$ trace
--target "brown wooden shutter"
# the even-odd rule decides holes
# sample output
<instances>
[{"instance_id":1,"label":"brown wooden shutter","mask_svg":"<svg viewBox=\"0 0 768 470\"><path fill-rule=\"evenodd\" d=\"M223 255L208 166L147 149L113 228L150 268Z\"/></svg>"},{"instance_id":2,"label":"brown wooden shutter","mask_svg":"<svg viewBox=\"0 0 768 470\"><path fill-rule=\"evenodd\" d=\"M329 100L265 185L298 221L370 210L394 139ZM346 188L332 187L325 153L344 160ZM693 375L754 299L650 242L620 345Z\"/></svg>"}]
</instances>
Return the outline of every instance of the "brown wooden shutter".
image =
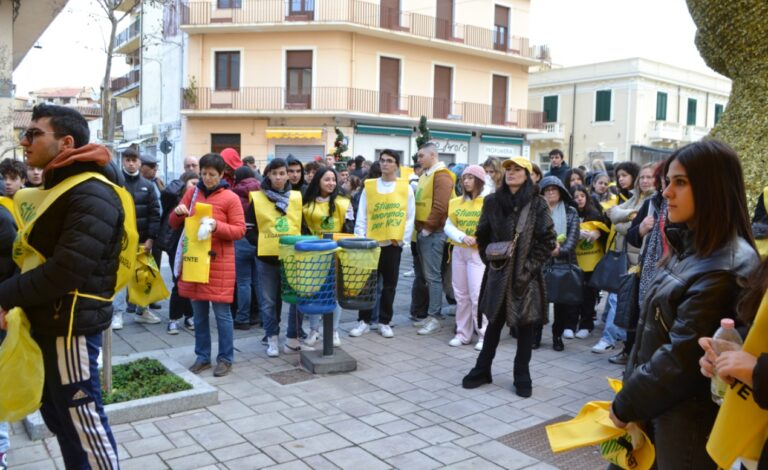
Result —
<instances>
[{"instance_id":1,"label":"brown wooden shutter","mask_svg":"<svg viewBox=\"0 0 768 470\"><path fill-rule=\"evenodd\" d=\"M382 28L391 29L396 28L400 26L400 0L380 0L380 22Z\"/></svg>"},{"instance_id":2,"label":"brown wooden shutter","mask_svg":"<svg viewBox=\"0 0 768 470\"><path fill-rule=\"evenodd\" d=\"M394 58L380 57L380 113L393 113L399 109L399 88L400 60Z\"/></svg>"},{"instance_id":3,"label":"brown wooden shutter","mask_svg":"<svg viewBox=\"0 0 768 470\"><path fill-rule=\"evenodd\" d=\"M290 68L302 68L300 69L312 68L312 51L287 51L287 67Z\"/></svg>"},{"instance_id":4,"label":"brown wooden shutter","mask_svg":"<svg viewBox=\"0 0 768 470\"><path fill-rule=\"evenodd\" d=\"M446 119L451 110L451 94L452 68L443 66L436 65L434 72L434 89L433 118Z\"/></svg>"},{"instance_id":5,"label":"brown wooden shutter","mask_svg":"<svg viewBox=\"0 0 768 470\"><path fill-rule=\"evenodd\" d=\"M436 11L437 15L436 22L436 34L437 38L447 40L452 38L453 20L453 10L454 4L453 0L437 0L437 7Z\"/></svg>"},{"instance_id":6,"label":"brown wooden shutter","mask_svg":"<svg viewBox=\"0 0 768 470\"><path fill-rule=\"evenodd\" d=\"M507 77L497 75L493 75L492 118L492 124L502 125L506 122L507 104Z\"/></svg>"},{"instance_id":7,"label":"brown wooden shutter","mask_svg":"<svg viewBox=\"0 0 768 470\"><path fill-rule=\"evenodd\" d=\"M495 8L495 25L503 26L508 28L509 24L509 8L504 6L496 5Z\"/></svg>"}]
</instances>

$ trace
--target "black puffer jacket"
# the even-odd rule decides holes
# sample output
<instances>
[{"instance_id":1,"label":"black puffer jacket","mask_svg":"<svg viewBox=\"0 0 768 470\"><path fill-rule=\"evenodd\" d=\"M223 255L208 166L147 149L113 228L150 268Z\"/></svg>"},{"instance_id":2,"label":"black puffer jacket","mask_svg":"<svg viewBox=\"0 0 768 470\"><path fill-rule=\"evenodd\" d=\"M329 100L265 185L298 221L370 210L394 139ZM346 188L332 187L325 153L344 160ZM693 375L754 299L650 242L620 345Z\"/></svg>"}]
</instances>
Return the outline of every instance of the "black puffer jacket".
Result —
<instances>
[{"instance_id":1,"label":"black puffer jacket","mask_svg":"<svg viewBox=\"0 0 768 470\"><path fill-rule=\"evenodd\" d=\"M671 225L665 230L669 243L675 254L658 272L641 304L642 311L637 329L636 343L631 354L625 375L623 389L616 395L613 406L615 414L624 422L651 420L691 399L709 399L709 380L700 373L698 362L702 352L697 342L699 337L709 337L716 331L722 318L734 318L737 298L741 290L739 279L748 276L758 264L758 257L754 249L743 239L736 238L706 258L697 256L693 248L693 231Z\"/></svg>"},{"instance_id":2,"label":"black puffer jacket","mask_svg":"<svg viewBox=\"0 0 768 470\"><path fill-rule=\"evenodd\" d=\"M0 283L0 306L5 309L21 306L29 316L34 335L49 336L63 336L67 334L73 296L68 294L78 288L80 292L108 298L113 296L121 241L123 234L124 213L118 196L110 186L97 180L88 180L67 191L40 216L31 233L29 243L46 258L46 262L39 267ZM95 334L109 327L112 316L112 303L78 297L73 326L73 335ZM45 173L45 188L49 189L70 176L89 171L102 173L115 182L114 174L109 174L108 168L90 162L76 163Z\"/></svg>"},{"instance_id":3,"label":"black puffer jacket","mask_svg":"<svg viewBox=\"0 0 768 470\"><path fill-rule=\"evenodd\" d=\"M157 197L154 183L144 178L140 174L134 175L127 174L123 171L125 182L125 187L133 197L136 211L136 216L137 228L139 235L139 242L143 243L148 239L156 240L160 231L160 224L161 216L160 203Z\"/></svg>"}]
</instances>

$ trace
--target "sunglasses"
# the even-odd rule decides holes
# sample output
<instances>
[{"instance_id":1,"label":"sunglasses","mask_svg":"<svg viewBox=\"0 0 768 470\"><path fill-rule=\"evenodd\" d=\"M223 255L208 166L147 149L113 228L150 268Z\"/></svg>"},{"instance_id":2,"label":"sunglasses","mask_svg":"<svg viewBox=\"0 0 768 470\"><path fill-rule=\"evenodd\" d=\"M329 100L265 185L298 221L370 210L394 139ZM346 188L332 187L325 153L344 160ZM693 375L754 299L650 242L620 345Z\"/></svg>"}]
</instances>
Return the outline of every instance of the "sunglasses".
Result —
<instances>
[{"instance_id":1,"label":"sunglasses","mask_svg":"<svg viewBox=\"0 0 768 470\"><path fill-rule=\"evenodd\" d=\"M39 129L33 128L20 132L19 137L20 141L26 139L31 145L36 137L41 136L47 134L57 134L53 131L43 131Z\"/></svg>"}]
</instances>

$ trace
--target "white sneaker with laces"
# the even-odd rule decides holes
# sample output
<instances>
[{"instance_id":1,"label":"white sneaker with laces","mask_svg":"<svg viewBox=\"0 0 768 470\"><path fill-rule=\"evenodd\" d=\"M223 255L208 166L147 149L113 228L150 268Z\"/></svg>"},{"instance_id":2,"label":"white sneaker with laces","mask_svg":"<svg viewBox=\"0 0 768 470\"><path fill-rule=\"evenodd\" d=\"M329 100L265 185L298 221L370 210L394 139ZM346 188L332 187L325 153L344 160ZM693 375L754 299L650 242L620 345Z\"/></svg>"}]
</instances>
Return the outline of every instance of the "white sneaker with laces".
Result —
<instances>
[{"instance_id":1,"label":"white sneaker with laces","mask_svg":"<svg viewBox=\"0 0 768 470\"><path fill-rule=\"evenodd\" d=\"M349 336L354 337L358 337L370 331L370 326L364 321L360 320L357 326L353 328L349 331Z\"/></svg>"},{"instance_id":2,"label":"white sneaker with laces","mask_svg":"<svg viewBox=\"0 0 768 470\"><path fill-rule=\"evenodd\" d=\"M333 336L333 345L334 347L338 347L341 346L341 343L338 331L334 331Z\"/></svg>"},{"instance_id":3,"label":"white sneaker with laces","mask_svg":"<svg viewBox=\"0 0 768 470\"><path fill-rule=\"evenodd\" d=\"M615 346L609 343L601 338L596 345L592 347L591 351L597 354L601 354L609 351L615 349Z\"/></svg>"},{"instance_id":4,"label":"white sneaker with laces","mask_svg":"<svg viewBox=\"0 0 768 470\"><path fill-rule=\"evenodd\" d=\"M379 332L383 338L393 338L394 334L390 325L388 324L380 324L379 327Z\"/></svg>"},{"instance_id":5,"label":"white sneaker with laces","mask_svg":"<svg viewBox=\"0 0 768 470\"><path fill-rule=\"evenodd\" d=\"M590 331L586 329L580 329L575 333L575 337L579 339L585 339L589 337L590 335Z\"/></svg>"},{"instance_id":6,"label":"white sneaker with laces","mask_svg":"<svg viewBox=\"0 0 768 470\"><path fill-rule=\"evenodd\" d=\"M456 336L450 340L448 344L452 347L456 347L460 346L464 344L458 336Z\"/></svg>"},{"instance_id":7,"label":"white sneaker with laces","mask_svg":"<svg viewBox=\"0 0 768 470\"><path fill-rule=\"evenodd\" d=\"M112 330L118 330L122 329L124 325L123 320L123 313L121 312L115 312L113 315L111 326Z\"/></svg>"},{"instance_id":8,"label":"white sneaker with laces","mask_svg":"<svg viewBox=\"0 0 768 470\"><path fill-rule=\"evenodd\" d=\"M154 324L160 323L161 319L148 309L145 309L140 313L136 315L135 320L137 323Z\"/></svg>"},{"instance_id":9,"label":"white sneaker with laces","mask_svg":"<svg viewBox=\"0 0 768 470\"><path fill-rule=\"evenodd\" d=\"M304 341L304 345L305 344L309 346L313 346L319 339L319 331L312 329Z\"/></svg>"},{"instance_id":10,"label":"white sneaker with laces","mask_svg":"<svg viewBox=\"0 0 768 470\"><path fill-rule=\"evenodd\" d=\"M422 328L425 326L428 321L430 317L427 317L425 318L413 321L413 326L417 328Z\"/></svg>"},{"instance_id":11,"label":"white sneaker with laces","mask_svg":"<svg viewBox=\"0 0 768 470\"><path fill-rule=\"evenodd\" d=\"M268 344L266 352L269 357L278 357L279 355L278 336L269 336L268 339Z\"/></svg>"},{"instance_id":12,"label":"white sneaker with laces","mask_svg":"<svg viewBox=\"0 0 768 470\"><path fill-rule=\"evenodd\" d=\"M474 349L477 351L481 351L483 347L484 341L481 339L475 344Z\"/></svg>"},{"instance_id":13,"label":"white sneaker with laces","mask_svg":"<svg viewBox=\"0 0 768 470\"><path fill-rule=\"evenodd\" d=\"M574 339L574 331L571 329L564 329L562 336L565 339Z\"/></svg>"},{"instance_id":14,"label":"white sneaker with laces","mask_svg":"<svg viewBox=\"0 0 768 470\"><path fill-rule=\"evenodd\" d=\"M438 332L442 326L441 321L433 317L429 317L429 318L426 322L423 327L417 331L417 334L422 335L427 335L432 334Z\"/></svg>"}]
</instances>

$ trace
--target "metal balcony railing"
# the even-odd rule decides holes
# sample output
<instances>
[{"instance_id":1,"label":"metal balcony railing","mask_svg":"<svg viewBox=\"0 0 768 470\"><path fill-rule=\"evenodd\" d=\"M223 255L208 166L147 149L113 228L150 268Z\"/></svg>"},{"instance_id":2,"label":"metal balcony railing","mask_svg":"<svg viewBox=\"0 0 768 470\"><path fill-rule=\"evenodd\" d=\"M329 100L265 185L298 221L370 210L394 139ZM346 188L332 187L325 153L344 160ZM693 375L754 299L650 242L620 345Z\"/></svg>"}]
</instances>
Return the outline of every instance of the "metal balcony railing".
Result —
<instances>
[{"instance_id":1,"label":"metal balcony railing","mask_svg":"<svg viewBox=\"0 0 768 470\"><path fill-rule=\"evenodd\" d=\"M216 1L191 1L182 5L181 24L185 26L197 26L217 24L253 25L280 24L298 22L321 23L347 23L371 28L397 31L425 38L452 42L490 51L498 51L535 60L550 61L549 50L546 46L532 46L527 38L500 33L498 28L489 28L450 22L433 16L385 8L378 4L359 0L242 0L240 8L218 9Z\"/></svg>"},{"instance_id":2,"label":"metal balcony railing","mask_svg":"<svg viewBox=\"0 0 768 470\"><path fill-rule=\"evenodd\" d=\"M135 69L124 75L120 77L111 80L111 89L113 93L118 93L133 87L139 85L140 79L140 69Z\"/></svg>"},{"instance_id":3,"label":"metal balcony railing","mask_svg":"<svg viewBox=\"0 0 768 470\"><path fill-rule=\"evenodd\" d=\"M225 90L219 91L209 87L182 89L182 110L203 111L222 109L241 111L253 111L272 112L309 110L307 111L398 115L418 118L423 115L430 119L444 119L459 122L483 125L497 125L516 128L545 129L544 112L521 109L513 109L485 104L437 99L430 97L384 93L378 91L343 87L316 87L292 94L282 87L242 87L237 91Z\"/></svg>"},{"instance_id":4,"label":"metal balcony railing","mask_svg":"<svg viewBox=\"0 0 768 470\"><path fill-rule=\"evenodd\" d=\"M119 33L118 34L115 39L115 49L119 48L126 43L137 37L141 34L141 19L137 19L126 28Z\"/></svg>"}]
</instances>

